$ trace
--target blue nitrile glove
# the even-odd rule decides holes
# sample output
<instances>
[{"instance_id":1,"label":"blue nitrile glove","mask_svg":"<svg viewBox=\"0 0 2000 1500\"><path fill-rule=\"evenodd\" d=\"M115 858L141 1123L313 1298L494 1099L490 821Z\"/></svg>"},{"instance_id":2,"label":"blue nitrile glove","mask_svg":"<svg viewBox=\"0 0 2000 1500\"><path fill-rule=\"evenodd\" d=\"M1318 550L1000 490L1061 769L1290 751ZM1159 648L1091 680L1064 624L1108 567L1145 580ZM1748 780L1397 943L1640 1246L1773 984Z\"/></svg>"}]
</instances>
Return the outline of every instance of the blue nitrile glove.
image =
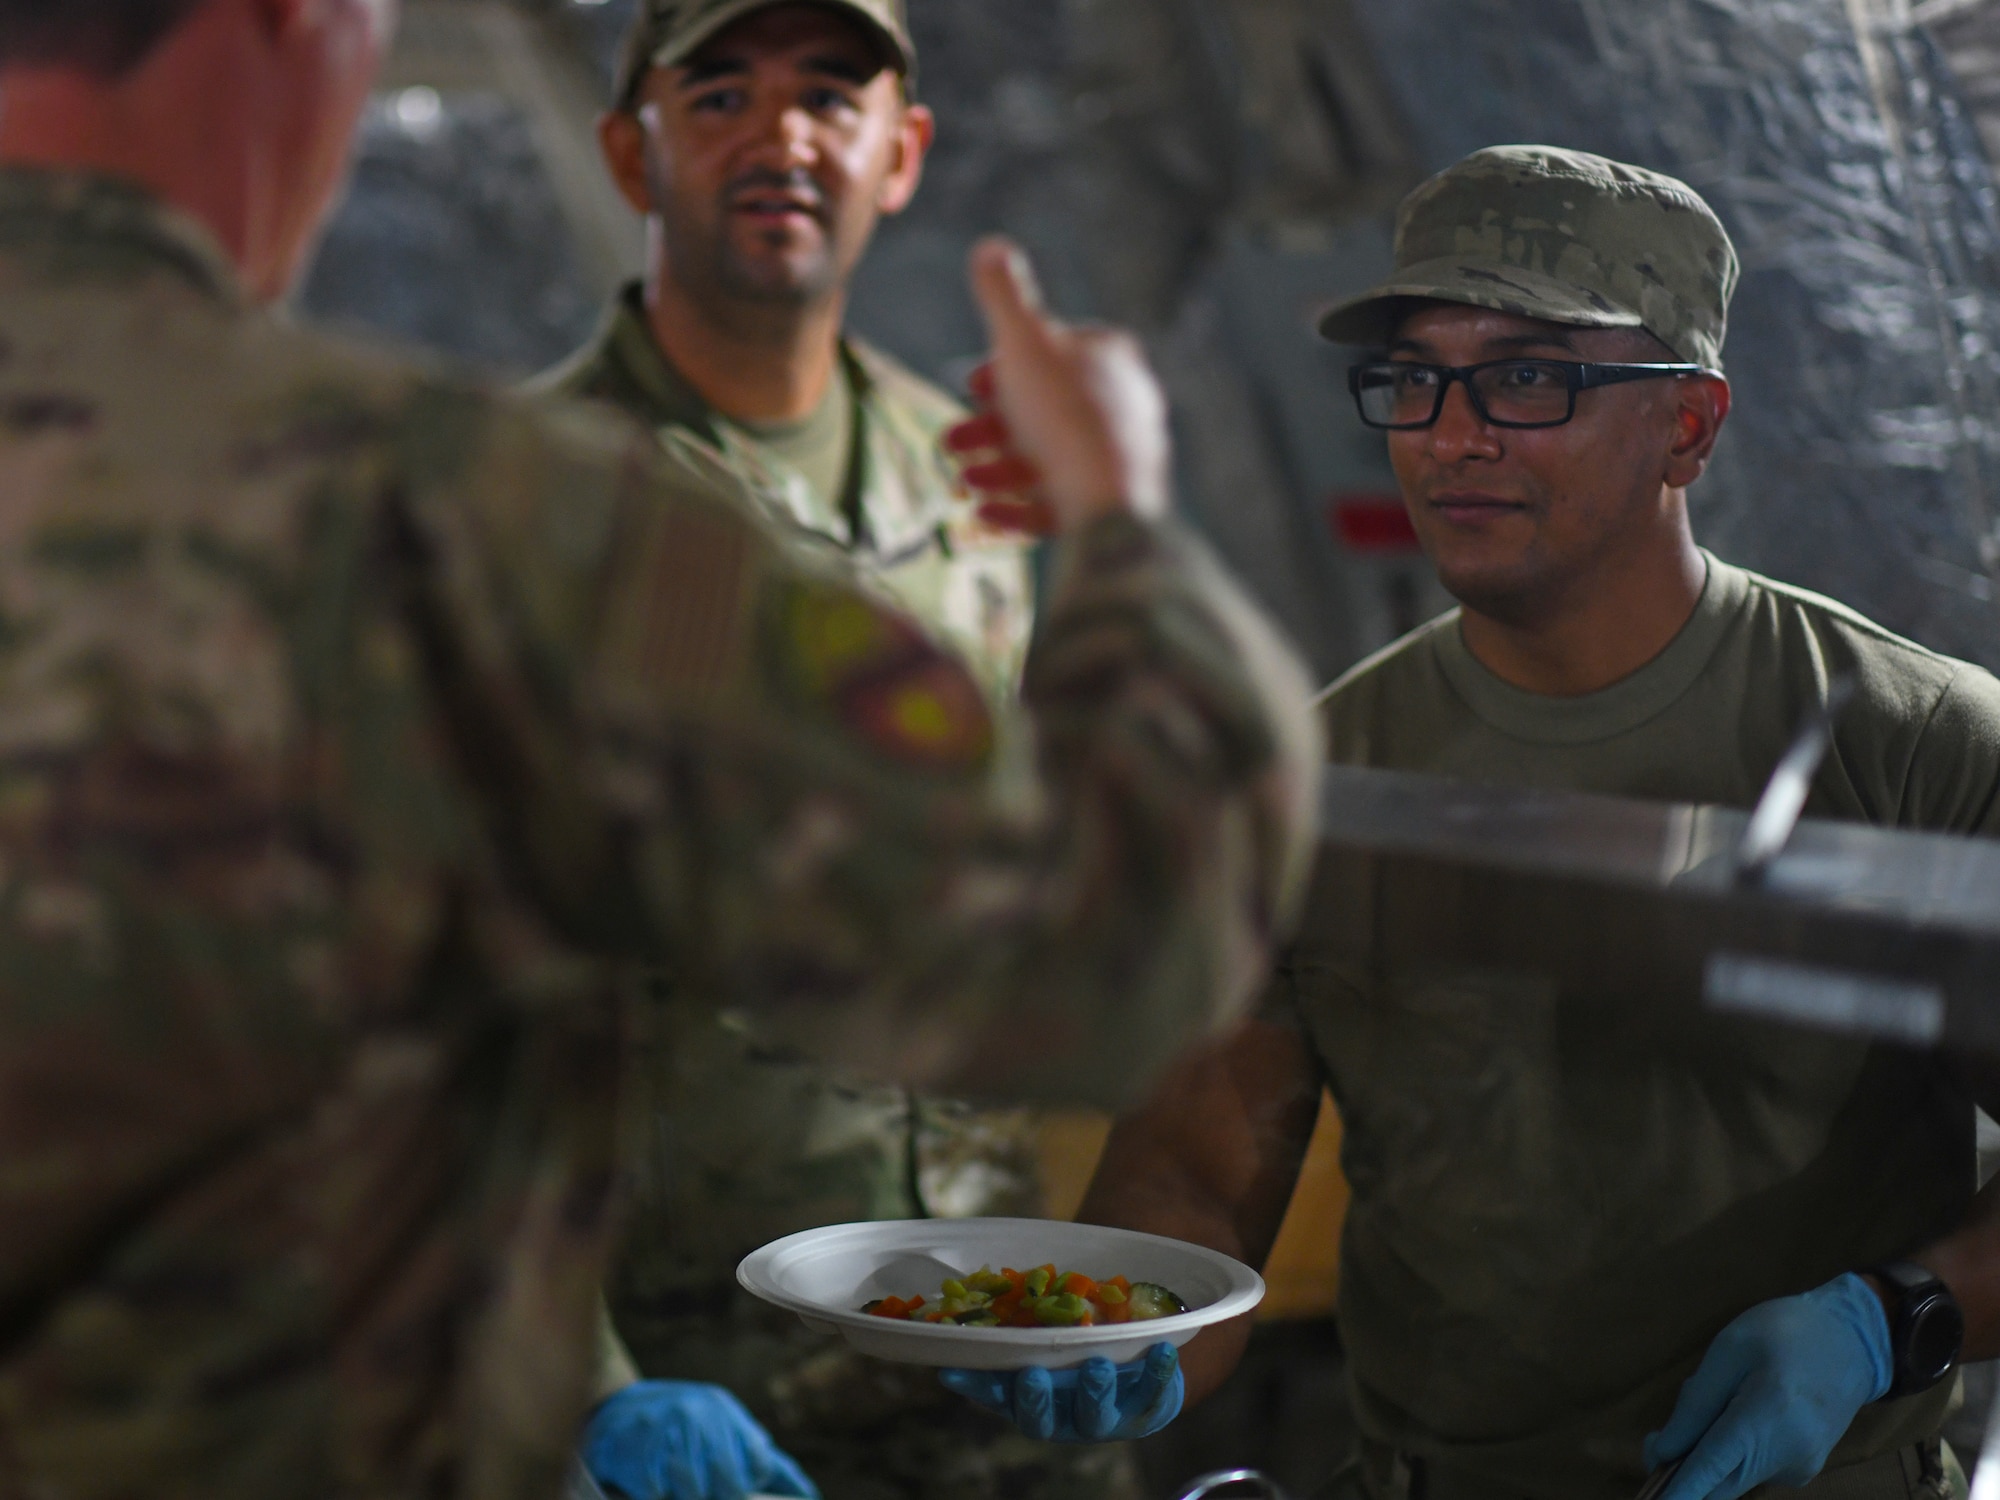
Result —
<instances>
[{"instance_id":1,"label":"blue nitrile glove","mask_svg":"<svg viewBox=\"0 0 2000 1500\"><path fill-rule=\"evenodd\" d=\"M1668 1425L1647 1439L1643 1456L1649 1469L1688 1456L1660 1500L1733 1500L1765 1481L1800 1487L1814 1478L1861 1408L1887 1394L1892 1382L1892 1353L1887 1319L1877 1294L1857 1275L1846 1274L1812 1292L1759 1304L1736 1319L1717 1337L1694 1374L1685 1382Z\"/></svg>"},{"instance_id":2,"label":"blue nitrile glove","mask_svg":"<svg viewBox=\"0 0 2000 1500\"><path fill-rule=\"evenodd\" d=\"M977 1405L1011 1420L1020 1432L1038 1440L1070 1443L1120 1441L1143 1438L1163 1429L1180 1414L1186 1388L1175 1347L1164 1342L1152 1346L1142 1359L1120 1366L1100 1357L1060 1372L1034 1366L1014 1372L951 1370L940 1372L943 1385Z\"/></svg>"},{"instance_id":3,"label":"blue nitrile glove","mask_svg":"<svg viewBox=\"0 0 2000 1500\"><path fill-rule=\"evenodd\" d=\"M734 1396L721 1387L690 1382L641 1381L603 1401L587 1424L579 1451L585 1466L603 1489L635 1500L741 1500L758 1493L820 1500L817 1488Z\"/></svg>"}]
</instances>

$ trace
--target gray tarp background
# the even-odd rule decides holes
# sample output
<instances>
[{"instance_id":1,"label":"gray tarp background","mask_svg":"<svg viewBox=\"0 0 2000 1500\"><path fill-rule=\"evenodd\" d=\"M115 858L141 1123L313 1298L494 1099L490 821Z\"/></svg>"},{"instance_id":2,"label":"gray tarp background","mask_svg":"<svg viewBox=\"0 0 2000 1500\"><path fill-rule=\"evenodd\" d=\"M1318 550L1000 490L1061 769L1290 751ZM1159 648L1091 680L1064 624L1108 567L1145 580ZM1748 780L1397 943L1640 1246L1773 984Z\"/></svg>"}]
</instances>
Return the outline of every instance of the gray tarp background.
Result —
<instances>
[{"instance_id":1,"label":"gray tarp background","mask_svg":"<svg viewBox=\"0 0 2000 1500\"><path fill-rule=\"evenodd\" d=\"M1379 446L1347 413L1340 352L1318 346L1307 329L1313 306L1367 282L1383 265L1385 206L1423 174L1484 143L1533 139L1601 151L1684 176L1712 199L1738 239L1748 267L1728 352L1739 404L1713 476L1697 491L1701 536L1728 557L1825 591L1931 644L2000 667L2000 620L1990 580L1993 510L2000 502L2000 354L1994 338L2000 243L1992 175L1966 104L2000 100L2000 38L1991 4L1901 0L1177 0L911 0L923 61L922 91L943 122L931 177L911 213L885 226L856 290L855 324L939 379L958 376L981 342L959 279L964 250L981 231L1005 227L1036 250L1059 307L1131 323L1148 337L1177 404L1185 505L1331 674L1437 602L1411 563L1346 555L1325 524L1328 501L1388 487ZM550 112L518 55L482 76L464 61L472 39L504 34L472 23L502 0L413 0L410 33L448 64L441 121L411 129L387 102L371 122L355 188L306 297L306 307L520 371L554 357L580 333L607 282L567 247L563 194L550 188ZM548 44L514 50L552 63L566 43L589 103L628 3L551 3L518 8ZM573 126L588 163L587 109Z\"/></svg>"},{"instance_id":2,"label":"gray tarp background","mask_svg":"<svg viewBox=\"0 0 2000 1500\"><path fill-rule=\"evenodd\" d=\"M364 121L350 200L330 227L307 288L307 309L315 314L392 329L401 337L503 370L530 370L552 361L587 337L599 316L595 298L586 290L560 212L522 112L498 95L482 94L449 100L391 98L373 103Z\"/></svg>"}]
</instances>

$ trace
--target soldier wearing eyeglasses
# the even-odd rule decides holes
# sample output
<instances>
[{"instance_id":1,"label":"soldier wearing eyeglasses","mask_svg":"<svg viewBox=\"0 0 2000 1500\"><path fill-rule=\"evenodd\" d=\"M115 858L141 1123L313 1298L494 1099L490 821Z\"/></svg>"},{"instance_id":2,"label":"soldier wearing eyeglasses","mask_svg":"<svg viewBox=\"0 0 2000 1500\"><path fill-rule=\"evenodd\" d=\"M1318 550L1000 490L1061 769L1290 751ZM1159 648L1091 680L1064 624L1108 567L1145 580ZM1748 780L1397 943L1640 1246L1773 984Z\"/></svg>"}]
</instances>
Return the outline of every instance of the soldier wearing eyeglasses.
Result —
<instances>
[{"instance_id":1,"label":"soldier wearing eyeglasses","mask_svg":"<svg viewBox=\"0 0 2000 1500\"><path fill-rule=\"evenodd\" d=\"M1283 1216L1326 1083L1340 1106L1353 1199L1343 1235L1340 1316L1362 1445L1351 1483L1374 1500L1627 1500L1675 1461L1665 1500L1729 1500L1771 1480L1820 1498L1943 1496L1953 1483L1941 1440L1962 1307L1965 1358L2000 1354L2000 1286L1988 1242L2000 1197L1974 1198L1974 1103L2000 1097L1935 1060L1860 1041L1760 1028L1698 1048L1622 1045L1592 1020L1616 1013L1620 996L1562 994L1534 975L1304 963L1287 963L1258 1024L1182 1070L1115 1132L1084 1217L1180 1235L1261 1261ZM1739 261L1715 213L1684 183L1580 153L1513 146L1478 153L1419 189L1402 209L1393 276L1326 316L1325 334L1374 352L1351 376L1362 419L1384 430L1413 524L1458 608L1349 672L1323 700L1336 761L1489 782L1747 807L1836 678L1857 683L1808 806L1812 815L1978 834L2000 826L2000 682L1894 636L1837 604L1732 566L1697 546L1687 510L1731 407L1721 353ZM1237 1328L1187 1351L1187 1396L1197 1400L1234 1365L1248 1331Z\"/></svg>"}]
</instances>

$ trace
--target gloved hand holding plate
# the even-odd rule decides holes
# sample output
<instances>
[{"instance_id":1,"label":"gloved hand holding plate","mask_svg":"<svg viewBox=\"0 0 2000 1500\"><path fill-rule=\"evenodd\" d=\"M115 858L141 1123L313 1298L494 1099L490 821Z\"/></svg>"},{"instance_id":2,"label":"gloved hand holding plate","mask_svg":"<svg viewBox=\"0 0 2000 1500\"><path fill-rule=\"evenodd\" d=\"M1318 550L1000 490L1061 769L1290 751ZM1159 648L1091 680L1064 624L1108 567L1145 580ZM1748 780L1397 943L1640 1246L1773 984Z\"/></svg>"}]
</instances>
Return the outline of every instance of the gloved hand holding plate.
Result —
<instances>
[{"instance_id":1,"label":"gloved hand holding plate","mask_svg":"<svg viewBox=\"0 0 2000 1500\"><path fill-rule=\"evenodd\" d=\"M810 1328L838 1334L863 1354L896 1362L964 1370L1066 1369L1100 1357L1118 1366L1140 1359L1157 1343L1183 1346L1204 1328L1251 1312L1265 1295L1258 1273L1220 1252L1167 1238L1101 1226L1028 1219L901 1220L843 1225L802 1232L765 1246L741 1263L737 1279L752 1295L797 1313ZM1011 1270L1030 1285L1018 1288L1003 1275ZM912 1319L909 1303L925 1299Z\"/></svg>"}]
</instances>

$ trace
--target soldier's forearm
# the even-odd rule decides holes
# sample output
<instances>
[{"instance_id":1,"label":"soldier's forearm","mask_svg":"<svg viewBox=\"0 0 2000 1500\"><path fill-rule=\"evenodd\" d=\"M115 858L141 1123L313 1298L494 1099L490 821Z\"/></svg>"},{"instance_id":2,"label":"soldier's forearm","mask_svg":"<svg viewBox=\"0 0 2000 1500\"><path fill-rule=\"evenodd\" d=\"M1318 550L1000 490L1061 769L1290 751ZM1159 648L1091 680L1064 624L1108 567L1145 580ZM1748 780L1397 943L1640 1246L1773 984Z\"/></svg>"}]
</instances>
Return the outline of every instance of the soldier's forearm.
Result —
<instances>
[{"instance_id":1,"label":"soldier's forearm","mask_svg":"<svg viewBox=\"0 0 2000 1500\"><path fill-rule=\"evenodd\" d=\"M1959 1229L1912 1258L1939 1276L1951 1290L1966 1319L1964 1361L2000 1358L2000 1176L1979 1192ZM1958 1056L1949 1061L1952 1074L1971 1099L1990 1116L2000 1117L2000 1067L1982 1057Z\"/></svg>"},{"instance_id":2,"label":"soldier's forearm","mask_svg":"<svg viewBox=\"0 0 2000 1500\"><path fill-rule=\"evenodd\" d=\"M1083 1221L1141 1230L1208 1246L1260 1267L1266 1262L1290 1200L1317 1119L1321 1092L1320 1077L1299 1032L1262 1021L1246 1024L1228 1039L1190 1055L1169 1071L1148 1103L1115 1127L1079 1215ZM1233 1373L1247 1345L1255 1317L1245 1317L1205 1332L1181 1354L1189 1401L1202 1400Z\"/></svg>"},{"instance_id":3,"label":"soldier's forearm","mask_svg":"<svg viewBox=\"0 0 2000 1500\"><path fill-rule=\"evenodd\" d=\"M1114 1138L1077 1218L1081 1221L1137 1230L1201 1245L1258 1265L1263 1262L1231 1208L1180 1164L1174 1144L1149 1137L1138 1139L1124 1127L1124 1140ZM1180 1352L1189 1404L1200 1402L1226 1381L1242 1360L1255 1320L1253 1314L1206 1330ZM1185 1101L1189 1111L1200 1109L1198 1100Z\"/></svg>"}]
</instances>

